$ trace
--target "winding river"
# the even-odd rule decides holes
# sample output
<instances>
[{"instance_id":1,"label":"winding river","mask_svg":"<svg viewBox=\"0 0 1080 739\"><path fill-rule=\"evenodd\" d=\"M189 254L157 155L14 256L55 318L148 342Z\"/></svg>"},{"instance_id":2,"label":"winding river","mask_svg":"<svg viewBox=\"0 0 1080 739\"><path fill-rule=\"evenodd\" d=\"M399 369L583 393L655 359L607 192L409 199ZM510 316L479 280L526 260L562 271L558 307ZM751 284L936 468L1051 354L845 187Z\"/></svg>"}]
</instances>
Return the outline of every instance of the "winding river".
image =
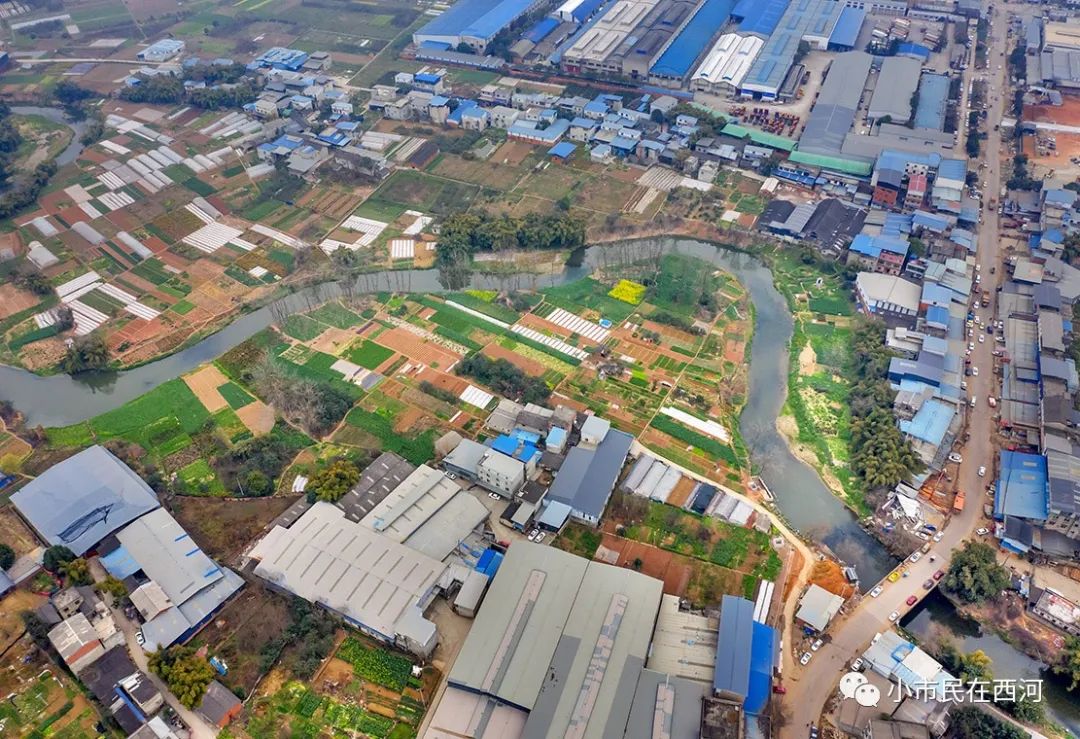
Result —
<instances>
[{"instance_id":1,"label":"winding river","mask_svg":"<svg viewBox=\"0 0 1080 739\"><path fill-rule=\"evenodd\" d=\"M816 472L793 455L776 427L776 418L784 399L788 370L787 350L794 325L783 296L774 288L771 271L755 257L699 241L667 238L588 247L581 267L565 267L560 274L501 277L474 275L471 286L482 289L551 287L580 279L602 266L649 259L671 251L697 257L731 273L745 285L756 310L756 324L752 346L749 396L741 418L741 429L753 461L791 525L813 539L824 542L839 558L853 565L864 583L878 582L891 568L892 563L879 545L860 528L854 516L827 489ZM272 323L275 309L269 305L242 316L220 331L175 354L133 369L75 379L65 375L42 377L18 368L0 366L0 396L12 400L32 425L57 426L76 423L112 409L224 353ZM387 291L428 293L441 291L436 270L381 271L357 277L353 294ZM341 295L340 285L330 284L284 297L278 302L289 312L305 311L312 303Z\"/></svg>"},{"instance_id":2,"label":"winding river","mask_svg":"<svg viewBox=\"0 0 1080 739\"><path fill-rule=\"evenodd\" d=\"M67 146L55 159L57 166L62 167L75 161L78 156L82 151L84 147L80 139L85 132L86 126L84 122L74 122L67 118L61 109L52 107L28 106L11 106L12 114L28 116L33 115L44 117L54 123L70 128L74 134L71 141Z\"/></svg>"}]
</instances>

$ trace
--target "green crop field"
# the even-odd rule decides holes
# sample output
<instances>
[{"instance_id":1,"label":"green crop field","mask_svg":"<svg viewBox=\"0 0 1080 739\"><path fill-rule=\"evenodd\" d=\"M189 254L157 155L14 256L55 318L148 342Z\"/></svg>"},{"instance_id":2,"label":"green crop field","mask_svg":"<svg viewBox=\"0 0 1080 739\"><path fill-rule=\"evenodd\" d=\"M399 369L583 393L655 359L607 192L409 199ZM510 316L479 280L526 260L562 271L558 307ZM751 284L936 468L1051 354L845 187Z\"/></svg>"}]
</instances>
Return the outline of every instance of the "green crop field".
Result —
<instances>
[{"instance_id":1,"label":"green crop field","mask_svg":"<svg viewBox=\"0 0 1080 739\"><path fill-rule=\"evenodd\" d=\"M238 385L231 381L217 388L218 391L228 403L230 408L235 409L242 408L254 402L254 398Z\"/></svg>"},{"instance_id":2,"label":"green crop field","mask_svg":"<svg viewBox=\"0 0 1080 739\"><path fill-rule=\"evenodd\" d=\"M148 450L154 450L155 442L164 443L180 433L194 434L211 415L181 378L166 382L143 395L118 408L100 415L84 423L48 430L48 436L53 445L87 446L96 439L100 441L112 438L122 438L138 443ZM165 433L165 420L171 433Z\"/></svg>"},{"instance_id":3,"label":"green crop field","mask_svg":"<svg viewBox=\"0 0 1080 739\"><path fill-rule=\"evenodd\" d=\"M358 315L337 302L330 302L306 315L328 326L344 329L359 325L363 321Z\"/></svg>"},{"instance_id":4,"label":"green crop field","mask_svg":"<svg viewBox=\"0 0 1080 739\"><path fill-rule=\"evenodd\" d=\"M367 369L373 370L394 355L393 351L373 342L367 340L363 340L349 348L347 355L349 360Z\"/></svg>"},{"instance_id":5,"label":"green crop field","mask_svg":"<svg viewBox=\"0 0 1080 739\"><path fill-rule=\"evenodd\" d=\"M435 456L434 445L435 431L428 430L421 433L404 436L395 432L391 421L380 414L355 407L345 416L346 423L369 433L380 440L382 450L395 452L414 464L418 465L428 462Z\"/></svg>"},{"instance_id":6,"label":"green crop field","mask_svg":"<svg viewBox=\"0 0 1080 739\"><path fill-rule=\"evenodd\" d=\"M305 315L292 315L287 317L282 327L284 333L296 339L304 341L312 340L318 337L324 329L323 325Z\"/></svg>"}]
</instances>

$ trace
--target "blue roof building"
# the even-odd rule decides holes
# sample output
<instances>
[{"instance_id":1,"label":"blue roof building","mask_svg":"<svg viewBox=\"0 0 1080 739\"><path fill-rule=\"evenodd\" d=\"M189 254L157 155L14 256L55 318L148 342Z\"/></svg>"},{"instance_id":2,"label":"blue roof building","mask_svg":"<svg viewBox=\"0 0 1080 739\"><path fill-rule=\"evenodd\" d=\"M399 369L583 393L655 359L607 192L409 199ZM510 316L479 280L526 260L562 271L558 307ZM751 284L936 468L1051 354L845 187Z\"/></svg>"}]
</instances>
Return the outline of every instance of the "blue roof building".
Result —
<instances>
[{"instance_id":1,"label":"blue roof building","mask_svg":"<svg viewBox=\"0 0 1080 739\"><path fill-rule=\"evenodd\" d=\"M650 75L671 79L683 79L688 75L693 64L709 43L714 33L728 18L734 5L734 0L705 0L691 19L687 21L680 32L670 42L667 48L650 68Z\"/></svg>"},{"instance_id":2,"label":"blue roof building","mask_svg":"<svg viewBox=\"0 0 1080 739\"><path fill-rule=\"evenodd\" d=\"M854 49L860 31L865 20L866 12L863 8L845 7L841 12L833 31L829 38L828 45L831 50L849 50Z\"/></svg>"},{"instance_id":3,"label":"blue roof building","mask_svg":"<svg viewBox=\"0 0 1080 739\"><path fill-rule=\"evenodd\" d=\"M501 434L490 443L491 448L508 456L513 456L517 452L519 445L519 439L505 434Z\"/></svg>"},{"instance_id":4,"label":"blue roof building","mask_svg":"<svg viewBox=\"0 0 1080 739\"><path fill-rule=\"evenodd\" d=\"M1047 464L1045 456L1018 452L1002 451L1000 455L1000 476L996 484L994 506L994 517L1000 520L1010 516L1041 521L1047 519L1049 490Z\"/></svg>"},{"instance_id":5,"label":"blue roof building","mask_svg":"<svg viewBox=\"0 0 1080 739\"><path fill-rule=\"evenodd\" d=\"M553 144L559 141L566 133L571 125L567 119L558 119L546 128L540 128L535 121L516 120L508 130L508 136L521 139L539 144Z\"/></svg>"},{"instance_id":6,"label":"blue roof building","mask_svg":"<svg viewBox=\"0 0 1080 739\"><path fill-rule=\"evenodd\" d=\"M913 214L912 226L916 229L925 229L937 233L943 233L948 229L951 224L950 219L943 215L927 211L919 210Z\"/></svg>"},{"instance_id":7,"label":"blue roof building","mask_svg":"<svg viewBox=\"0 0 1080 739\"><path fill-rule=\"evenodd\" d=\"M490 578L494 578L498 569L502 562L504 557L503 553L493 548L489 548L482 553L474 569L486 575Z\"/></svg>"},{"instance_id":8,"label":"blue roof building","mask_svg":"<svg viewBox=\"0 0 1080 739\"><path fill-rule=\"evenodd\" d=\"M256 58L253 63L257 67L291 71L299 71L310 56L306 53L300 50L277 47L272 47Z\"/></svg>"},{"instance_id":9,"label":"blue roof building","mask_svg":"<svg viewBox=\"0 0 1080 739\"><path fill-rule=\"evenodd\" d=\"M547 495L548 501L564 503L571 508L571 515L578 519L594 525L598 523L610 497L634 438L623 432L610 429L594 450L576 446L569 451Z\"/></svg>"},{"instance_id":10,"label":"blue roof building","mask_svg":"<svg viewBox=\"0 0 1080 739\"><path fill-rule=\"evenodd\" d=\"M159 62L167 61L181 52L185 49L185 42L177 39L167 38L158 41L139 51L136 55L137 59L144 61Z\"/></svg>"},{"instance_id":11,"label":"blue roof building","mask_svg":"<svg viewBox=\"0 0 1080 739\"><path fill-rule=\"evenodd\" d=\"M433 19L413 34L414 43L420 45L430 41L448 44L449 49L464 43L482 53L496 35L526 13L536 4L535 0L461 0Z\"/></svg>"},{"instance_id":12,"label":"blue roof building","mask_svg":"<svg viewBox=\"0 0 1080 739\"><path fill-rule=\"evenodd\" d=\"M908 56L927 61L931 54L931 50L927 47L923 45L909 42L905 42L898 45L896 55L899 56Z\"/></svg>"},{"instance_id":13,"label":"blue roof building","mask_svg":"<svg viewBox=\"0 0 1080 739\"><path fill-rule=\"evenodd\" d=\"M940 74L924 73L920 80L914 120L914 128L919 129L944 130L946 110L950 86L950 80L948 76Z\"/></svg>"},{"instance_id":14,"label":"blue roof building","mask_svg":"<svg viewBox=\"0 0 1080 739\"><path fill-rule=\"evenodd\" d=\"M860 232L853 240L850 246L850 251L874 259L878 259L883 251L906 257L910 246L909 242L904 237L887 235L871 235Z\"/></svg>"},{"instance_id":15,"label":"blue roof building","mask_svg":"<svg viewBox=\"0 0 1080 739\"><path fill-rule=\"evenodd\" d=\"M539 21L526 31L523 37L527 40L535 44L541 41L559 26L559 22L556 18L548 16Z\"/></svg>"},{"instance_id":16,"label":"blue roof building","mask_svg":"<svg viewBox=\"0 0 1080 739\"><path fill-rule=\"evenodd\" d=\"M927 325L944 330L948 328L950 319L950 314L948 308L944 306L929 306L926 311L925 318Z\"/></svg>"},{"instance_id":17,"label":"blue roof building","mask_svg":"<svg viewBox=\"0 0 1080 739\"><path fill-rule=\"evenodd\" d=\"M747 714L752 716L759 715L766 706L772 687L773 669L778 662L779 652L779 640L775 630L765 624L754 621L752 629L748 691L744 706Z\"/></svg>"},{"instance_id":18,"label":"blue roof building","mask_svg":"<svg viewBox=\"0 0 1080 739\"><path fill-rule=\"evenodd\" d=\"M901 420L899 424L900 430L906 435L936 447L940 446L945 437L955 412L952 405L931 398L925 401L911 420Z\"/></svg>"},{"instance_id":19,"label":"blue roof building","mask_svg":"<svg viewBox=\"0 0 1080 739\"><path fill-rule=\"evenodd\" d=\"M739 19L740 23L737 30L741 33L759 35L763 38L768 38L773 32L790 4L791 0L739 0L730 14Z\"/></svg>"},{"instance_id":20,"label":"blue roof building","mask_svg":"<svg viewBox=\"0 0 1080 739\"><path fill-rule=\"evenodd\" d=\"M461 123L462 117L466 110L479 106L476 101L469 99L460 99L457 106L448 116L447 122L452 125L460 125Z\"/></svg>"},{"instance_id":21,"label":"blue roof building","mask_svg":"<svg viewBox=\"0 0 1080 739\"><path fill-rule=\"evenodd\" d=\"M572 156L577 147L573 144L569 142L560 142L548 150L547 154L562 160L566 160Z\"/></svg>"},{"instance_id":22,"label":"blue roof building","mask_svg":"<svg viewBox=\"0 0 1080 739\"><path fill-rule=\"evenodd\" d=\"M716 662L713 683L713 692L720 697L735 701L740 704L745 702L750 692L750 680L754 624L753 615L755 605L751 601L731 595L724 595L722 599L717 641Z\"/></svg>"}]
</instances>

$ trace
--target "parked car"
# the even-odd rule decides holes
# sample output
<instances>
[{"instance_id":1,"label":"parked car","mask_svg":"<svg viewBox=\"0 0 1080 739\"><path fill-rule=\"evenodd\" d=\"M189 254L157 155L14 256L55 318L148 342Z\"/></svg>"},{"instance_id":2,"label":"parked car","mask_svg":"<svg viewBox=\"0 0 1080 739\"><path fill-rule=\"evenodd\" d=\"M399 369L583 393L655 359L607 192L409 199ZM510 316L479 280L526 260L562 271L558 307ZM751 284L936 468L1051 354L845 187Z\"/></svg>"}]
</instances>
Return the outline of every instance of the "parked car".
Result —
<instances>
[{"instance_id":1,"label":"parked car","mask_svg":"<svg viewBox=\"0 0 1080 739\"><path fill-rule=\"evenodd\" d=\"M976 530L976 534L979 536L985 536L989 533L989 529L984 527L983 527Z\"/></svg>"},{"instance_id":2,"label":"parked car","mask_svg":"<svg viewBox=\"0 0 1080 739\"><path fill-rule=\"evenodd\" d=\"M870 591L869 596L875 598L879 596L883 590L883 585L878 585Z\"/></svg>"},{"instance_id":3,"label":"parked car","mask_svg":"<svg viewBox=\"0 0 1080 739\"><path fill-rule=\"evenodd\" d=\"M933 578L935 581L940 580L944 577L945 573L944 571L939 569L933 574Z\"/></svg>"},{"instance_id":4,"label":"parked car","mask_svg":"<svg viewBox=\"0 0 1080 739\"><path fill-rule=\"evenodd\" d=\"M901 573L897 571L894 571L887 577L888 581L895 583L900 579Z\"/></svg>"},{"instance_id":5,"label":"parked car","mask_svg":"<svg viewBox=\"0 0 1080 739\"><path fill-rule=\"evenodd\" d=\"M915 552L910 556L909 561L913 563L918 562L922 556L922 552Z\"/></svg>"},{"instance_id":6,"label":"parked car","mask_svg":"<svg viewBox=\"0 0 1080 739\"><path fill-rule=\"evenodd\" d=\"M957 453L953 452L948 455L949 461L956 463L962 463L963 460L961 455Z\"/></svg>"},{"instance_id":7,"label":"parked car","mask_svg":"<svg viewBox=\"0 0 1080 739\"><path fill-rule=\"evenodd\" d=\"M985 343L985 336L980 334L978 340L979 343Z\"/></svg>"},{"instance_id":8,"label":"parked car","mask_svg":"<svg viewBox=\"0 0 1080 739\"><path fill-rule=\"evenodd\" d=\"M541 543L545 540L546 536L547 535L543 532L538 532L537 536L535 540L535 543Z\"/></svg>"},{"instance_id":9,"label":"parked car","mask_svg":"<svg viewBox=\"0 0 1080 739\"><path fill-rule=\"evenodd\" d=\"M800 664L804 666L808 664L812 656L810 652L805 652L800 659Z\"/></svg>"},{"instance_id":10,"label":"parked car","mask_svg":"<svg viewBox=\"0 0 1080 739\"><path fill-rule=\"evenodd\" d=\"M934 543L941 541L944 535L944 531L939 531L934 535L932 539Z\"/></svg>"},{"instance_id":11,"label":"parked car","mask_svg":"<svg viewBox=\"0 0 1080 739\"><path fill-rule=\"evenodd\" d=\"M913 606L917 601L917 597L914 595L912 595L907 598L905 602L908 607Z\"/></svg>"},{"instance_id":12,"label":"parked car","mask_svg":"<svg viewBox=\"0 0 1080 739\"><path fill-rule=\"evenodd\" d=\"M141 629L135 632L135 640L139 646L145 646L145 638Z\"/></svg>"},{"instance_id":13,"label":"parked car","mask_svg":"<svg viewBox=\"0 0 1080 739\"><path fill-rule=\"evenodd\" d=\"M860 657L852 661L851 666L852 671L861 671L864 667L864 660Z\"/></svg>"},{"instance_id":14,"label":"parked car","mask_svg":"<svg viewBox=\"0 0 1080 739\"><path fill-rule=\"evenodd\" d=\"M500 496L497 494L493 492L488 492L488 497L494 500L499 500Z\"/></svg>"},{"instance_id":15,"label":"parked car","mask_svg":"<svg viewBox=\"0 0 1080 739\"><path fill-rule=\"evenodd\" d=\"M934 587L935 581L932 579L927 579L923 584L923 588L928 591Z\"/></svg>"},{"instance_id":16,"label":"parked car","mask_svg":"<svg viewBox=\"0 0 1080 739\"><path fill-rule=\"evenodd\" d=\"M895 622L899 617L899 613L896 611L892 611L894 612L890 613L888 618L889 622Z\"/></svg>"},{"instance_id":17,"label":"parked car","mask_svg":"<svg viewBox=\"0 0 1080 739\"><path fill-rule=\"evenodd\" d=\"M980 466L978 470L978 476L980 477L984 477L986 473L986 469L985 466Z\"/></svg>"},{"instance_id":18,"label":"parked car","mask_svg":"<svg viewBox=\"0 0 1080 739\"><path fill-rule=\"evenodd\" d=\"M822 639L817 639L811 644L810 648L812 652L816 652L822 647L824 643Z\"/></svg>"},{"instance_id":19,"label":"parked car","mask_svg":"<svg viewBox=\"0 0 1080 739\"><path fill-rule=\"evenodd\" d=\"M970 369L972 369L972 375L977 377L979 373L978 366L974 366Z\"/></svg>"}]
</instances>

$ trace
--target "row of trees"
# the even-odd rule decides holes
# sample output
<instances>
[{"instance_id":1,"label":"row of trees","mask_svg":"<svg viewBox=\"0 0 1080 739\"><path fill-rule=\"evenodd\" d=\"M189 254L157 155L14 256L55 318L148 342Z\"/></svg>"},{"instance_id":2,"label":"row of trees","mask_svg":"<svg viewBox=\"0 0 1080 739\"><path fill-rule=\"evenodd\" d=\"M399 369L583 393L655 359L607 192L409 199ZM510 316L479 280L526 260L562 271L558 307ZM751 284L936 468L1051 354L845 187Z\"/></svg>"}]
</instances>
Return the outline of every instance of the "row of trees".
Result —
<instances>
[{"instance_id":1,"label":"row of trees","mask_svg":"<svg viewBox=\"0 0 1080 739\"><path fill-rule=\"evenodd\" d=\"M543 404L552 392L542 379L528 375L505 359L492 359L480 353L475 353L459 362L455 367L455 374L474 378L480 383L493 389L500 395L527 403Z\"/></svg>"},{"instance_id":2,"label":"row of trees","mask_svg":"<svg viewBox=\"0 0 1080 739\"><path fill-rule=\"evenodd\" d=\"M140 77L140 84L123 88L119 93L120 98L130 102L157 104L178 104L183 102L196 107L211 110L230 107L239 107L254 100L257 92L249 83L245 82L219 87L185 88L183 80L177 77L163 75L152 77Z\"/></svg>"},{"instance_id":3,"label":"row of trees","mask_svg":"<svg viewBox=\"0 0 1080 739\"><path fill-rule=\"evenodd\" d=\"M870 489L889 489L923 468L923 464L897 426L892 407L894 393L887 379L887 371L892 355L884 343L885 325L878 321L865 320L855 323L852 341L853 358L852 367L853 386L850 391L852 469Z\"/></svg>"},{"instance_id":4,"label":"row of trees","mask_svg":"<svg viewBox=\"0 0 1080 739\"><path fill-rule=\"evenodd\" d=\"M553 215L529 214L521 218L470 213L459 213L448 216L441 225L436 264L440 271L440 280L447 289L459 289L467 285L471 271L472 256L479 252L492 252L522 250L573 250L585 245L586 228L583 220L566 212Z\"/></svg>"}]
</instances>

